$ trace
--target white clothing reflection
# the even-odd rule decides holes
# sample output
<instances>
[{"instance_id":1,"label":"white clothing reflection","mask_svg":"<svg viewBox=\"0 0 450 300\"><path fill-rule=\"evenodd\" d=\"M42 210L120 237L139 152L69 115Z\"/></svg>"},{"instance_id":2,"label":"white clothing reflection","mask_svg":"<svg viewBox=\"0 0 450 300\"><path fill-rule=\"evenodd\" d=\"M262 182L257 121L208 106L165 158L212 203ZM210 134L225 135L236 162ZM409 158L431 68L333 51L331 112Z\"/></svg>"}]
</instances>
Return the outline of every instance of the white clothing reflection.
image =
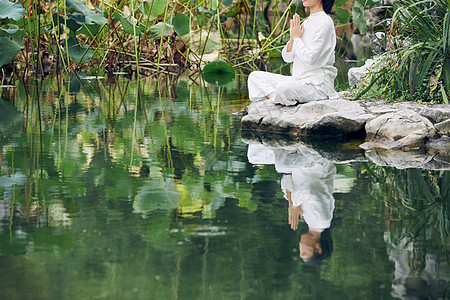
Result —
<instances>
[{"instance_id":1,"label":"white clothing reflection","mask_svg":"<svg viewBox=\"0 0 450 300\"><path fill-rule=\"evenodd\" d=\"M330 227L334 209L333 184L333 180L336 173L336 169L334 164L324 158L317 152L301 143L292 146L278 147L271 147L260 144L249 144L248 151L248 158L250 163L255 164L274 164L277 172L283 174L281 185L284 194L289 204L289 223L292 229L296 231L300 217L307 223L309 229L308 233L302 235L300 243L300 256L305 260L325 254L327 258L331 254L332 248L331 238L329 232L323 233ZM322 244L324 236L329 237L328 245L326 250Z\"/></svg>"}]
</instances>

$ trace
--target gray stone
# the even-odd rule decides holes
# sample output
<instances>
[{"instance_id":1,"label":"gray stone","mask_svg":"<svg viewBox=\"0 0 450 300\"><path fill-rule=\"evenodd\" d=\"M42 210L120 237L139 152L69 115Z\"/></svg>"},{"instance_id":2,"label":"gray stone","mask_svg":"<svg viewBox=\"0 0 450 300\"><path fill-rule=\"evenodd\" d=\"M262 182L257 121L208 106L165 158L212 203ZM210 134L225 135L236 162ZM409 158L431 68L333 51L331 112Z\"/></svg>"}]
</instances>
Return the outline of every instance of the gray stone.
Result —
<instances>
[{"instance_id":1,"label":"gray stone","mask_svg":"<svg viewBox=\"0 0 450 300\"><path fill-rule=\"evenodd\" d=\"M378 116L389 112L393 112L406 109L411 110L426 118L430 120L433 124L442 122L450 119L450 106L445 104L428 104L428 105L411 102L402 102L398 103L388 104L384 104L373 106L369 106L366 110L370 113Z\"/></svg>"},{"instance_id":2,"label":"gray stone","mask_svg":"<svg viewBox=\"0 0 450 300\"><path fill-rule=\"evenodd\" d=\"M373 58L375 59L368 59L363 66L359 67L350 68L348 72L348 78L350 87L355 86L364 79L369 72L375 72L377 71L384 66L385 62L384 61L384 57L381 56L377 57Z\"/></svg>"},{"instance_id":3,"label":"gray stone","mask_svg":"<svg viewBox=\"0 0 450 300\"><path fill-rule=\"evenodd\" d=\"M438 123L434 125L437 130L438 130L439 134L441 134L450 135L450 119L448 119L448 120Z\"/></svg>"},{"instance_id":4,"label":"gray stone","mask_svg":"<svg viewBox=\"0 0 450 300\"><path fill-rule=\"evenodd\" d=\"M416 112L422 116L428 119L433 123L439 123L450 119L450 106L444 104L436 105L438 104L430 105L423 105L415 103L404 102L394 104L394 107L398 109L407 109L412 110Z\"/></svg>"},{"instance_id":5,"label":"gray stone","mask_svg":"<svg viewBox=\"0 0 450 300\"><path fill-rule=\"evenodd\" d=\"M256 102L251 103L247 108L248 114L242 118L241 122L243 129L252 129L268 131L273 131L298 135L318 135L348 137L364 137L364 127L367 120L376 117L366 113L365 109L355 102L342 99L328 100L315 101L295 106L275 106L273 102L269 100Z\"/></svg>"},{"instance_id":6,"label":"gray stone","mask_svg":"<svg viewBox=\"0 0 450 300\"><path fill-rule=\"evenodd\" d=\"M423 151L409 151L387 150L374 149L376 150L367 150L364 156L374 163L380 166L391 166L400 169L415 168L419 168L431 170L450 170L450 157L442 155L436 155Z\"/></svg>"},{"instance_id":7,"label":"gray stone","mask_svg":"<svg viewBox=\"0 0 450 300\"><path fill-rule=\"evenodd\" d=\"M385 149L399 149L417 147L422 147L431 138L438 138L437 132L432 123L426 118L411 110L406 109L393 112L387 113L368 121L365 128L366 130L366 139L370 141L360 145L364 149L382 148Z\"/></svg>"}]
</instances>

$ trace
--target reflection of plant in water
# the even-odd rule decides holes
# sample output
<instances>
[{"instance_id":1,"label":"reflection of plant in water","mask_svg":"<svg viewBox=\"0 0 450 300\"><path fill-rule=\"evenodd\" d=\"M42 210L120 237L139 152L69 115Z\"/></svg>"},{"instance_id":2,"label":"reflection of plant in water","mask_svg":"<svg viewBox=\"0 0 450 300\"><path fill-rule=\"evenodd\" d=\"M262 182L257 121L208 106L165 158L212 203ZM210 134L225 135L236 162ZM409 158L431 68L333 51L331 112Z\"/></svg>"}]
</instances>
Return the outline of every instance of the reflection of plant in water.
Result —
<instances>
[{"instance_id":1,"label":"reflection of plant in water","mask_svg":"<svg viewBox=\"0 0 450 300\"><path fill-rule=\"evenodd\" d=\"M386 236L390 257L396 264L396 278L393 282L393 292L399 296L404 297L426 293L437 296L446 294L445 281L439 274L444 272L449 261L448 252L448 247L450 228L449 190L450 178L450 171L439 171L412 169L400 170L392 168L384 168L368 165L368 170L373 177L374 185L371 191L372 195L385 203L385 215L388 232ZM418 287L424 284L428 286L426 291ZM446 262L442 261L444 254Z\"/></svg>"},{"instance_id":2,"label":"reflection of plant in water","mask_svg":"<svg viewBox=\"0 0 450 300\"><path fill-rule=\"evenodd\" d=\"M444 245L449 238L450 228L450 219L448 198L450 200L450 173L447 171L436 171L428 170L426 173L419 169L412 169L400 170L392 168L379 168L371 165L368 169L374 177L374 181L378 182L372 192L379 197L383 197L386 207L386 220L389 230L396 231L396 229L406 227L408 232L413 235L418 239L423 239L430 240L437 237ZM431 226L433 230L429 233L424 232Z\"/></svg>"},{"instance_id":3,"label":"reflection of plant in water","mask_svg":"<svg viewBox=\"0 0 450 300\"><path fill-rule=\"evenodd\" d=\"M170 82L162 83L173 88L166 89L153 82L153 78L132 82L124 78L111 82L93 81L71 77L66 85L62 79L55 81L39 81L37 90L20 85L15 105L25 115L24 126L25 135L16 132L14 142L18 148L9 148L2 160L7 165L12 165L19 170L25 170L28 179L26 188L21 188L18 202L26 206L30 199L39 201L32 205L33 211L45 213L43 209L37 209L36 205L46 205L45 201L51 199L51 190L65 190L66 198L62 199L63 207L71 202L72 197L78 197L86 193L86 185L76 183L87 178L96 186L105 186L108 198L139 199L136 211L146 212L145 208L160 209L160 204L142 203L167 199L150 194L143 187L148 185L147 179L164 189L170 194L177 195L179 212L189 216L201 210L205 217L213 217L215 209L221 206L223 198L217 196L223 187L226 174L227 154L238 135L238 126L232 126L229 114L220 113L222 104L217 98L227 93L227 87L217 94L201 85L188 87L183 80L178 84ZM170 99L162 98L161 92L170 90ZM90 176L95 168L100 171ZM4 143L10 143L13 139L7 139Z\"/></svg>"}]
</instances>

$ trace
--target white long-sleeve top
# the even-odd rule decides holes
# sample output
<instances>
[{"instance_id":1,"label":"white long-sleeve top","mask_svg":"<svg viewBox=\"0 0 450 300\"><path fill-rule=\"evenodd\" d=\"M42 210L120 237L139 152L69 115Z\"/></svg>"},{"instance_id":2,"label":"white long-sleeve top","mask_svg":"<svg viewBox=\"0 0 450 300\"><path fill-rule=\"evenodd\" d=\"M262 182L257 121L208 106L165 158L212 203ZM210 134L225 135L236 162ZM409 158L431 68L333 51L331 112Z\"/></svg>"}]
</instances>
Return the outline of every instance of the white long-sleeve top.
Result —
<instances>
[{"instance_id":1,"label":"white long-sleeve top","mask_svg":"<svg viewBox=\"0 0 450 300\"><path fill-rule=\"evenodd\" d=\"M330 98L337 96L334 87L334 81L337 74L337 70L334 66L335 58L336 35L333 20L324 11L312 14L301 24L304 26L304 32L301 38L294 39L292 51L287 52L287 44L282 51L282 57L285 62L293 62L292 75L295 79L300 79L315 84L324 83L327 88Z\"/></svg>"}]
</instances>

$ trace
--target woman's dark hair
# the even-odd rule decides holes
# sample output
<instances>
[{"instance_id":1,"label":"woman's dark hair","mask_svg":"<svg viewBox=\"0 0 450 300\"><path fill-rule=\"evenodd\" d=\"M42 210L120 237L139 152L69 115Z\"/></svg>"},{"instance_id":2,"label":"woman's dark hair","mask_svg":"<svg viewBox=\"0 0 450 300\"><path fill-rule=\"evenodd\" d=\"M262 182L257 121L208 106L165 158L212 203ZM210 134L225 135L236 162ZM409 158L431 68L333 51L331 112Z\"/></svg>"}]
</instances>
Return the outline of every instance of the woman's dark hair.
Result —
<instances>
[{"instance_id":1,"label":"woman's dark hair","mask_svg":"<svg viewBox=\"0 0 450 300\"><path fill-rule=\"evenodd\" d=\"M320 246L322 250L321 254L315 253L313 258L319 260L323 260L330 257L333 251L333 243L331 235L330 228L326 228L321 234L320 241L319 239Z\"/></svg>"},{"instance_id":2,"label":"woman's dark hair","mask_svg":"<svg viewBox=\"0 0 450 300\"><path fill-rule=\"evenodd\" d=\"M319 241L322 251L320 254L316 252L314 252L313 257L306 261L305 261L307 265L314 266L320 264L322 260L324 260L330 257L333 251L333 244L331 236L330 230L331 229L327 228L321 234Z\"/></svg>"},{"instance_id":3,"label":"woman's dark hair","mask_svg":"<svg viewBox=\"0 0 450 300\"><path fill-rule=\"evenodd\" d=\"M334 0L322 0L323 8L325 13L327 14L331 14L331 12L334 2Z\"/></svg>"}]
</instances>

